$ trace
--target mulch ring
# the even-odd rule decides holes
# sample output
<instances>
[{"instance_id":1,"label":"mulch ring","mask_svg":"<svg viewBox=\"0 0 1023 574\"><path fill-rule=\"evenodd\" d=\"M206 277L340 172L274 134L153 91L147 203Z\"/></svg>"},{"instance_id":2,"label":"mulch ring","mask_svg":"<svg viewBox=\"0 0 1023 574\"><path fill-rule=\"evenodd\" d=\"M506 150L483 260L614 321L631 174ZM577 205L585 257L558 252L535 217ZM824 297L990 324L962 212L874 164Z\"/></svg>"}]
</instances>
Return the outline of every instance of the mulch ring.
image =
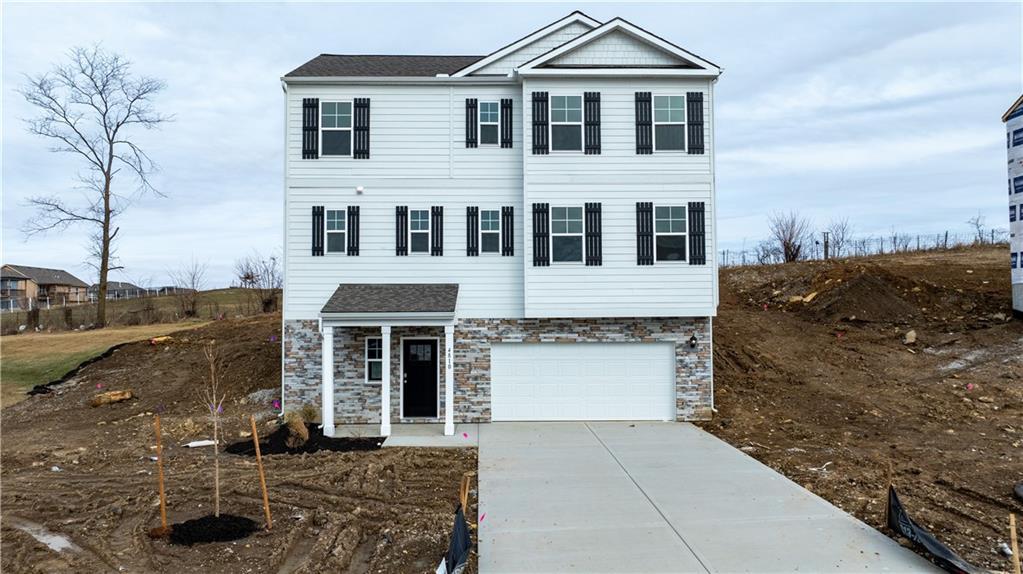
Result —
<instances>
[{"instance_id":1,"label":"mulch ring","mask_svg":"<svg viewBox=\"0 0 1023 574\"><path fill-rule=\"evenodd\" d=\"M172 544L185 545L190 546L198 543L223 542L237 540L248 536L259 529L259 523L245 517L227 514L222 514L218 517L209 515L171 525L169 539Z\"/></svg>"},{"instance_id":2,"label":"mulch ring","mask_svg":"<svg viewBox=\"0 0 1023 574\"><path fill-rule=\"evenodd\" d=\"M314 424L306 423L309 437L301 446L289 447L287 443L290 433L286 425L281 426L260 442L260 455L313 453L320 451L342 452L378 450L384 442L385 437L345 437L333 438L324 436L321 429ZM227 453L249 456L255 456L255 450L252 439L235 442L228 445L225 449Z\"/></svg>"}]
</instances>

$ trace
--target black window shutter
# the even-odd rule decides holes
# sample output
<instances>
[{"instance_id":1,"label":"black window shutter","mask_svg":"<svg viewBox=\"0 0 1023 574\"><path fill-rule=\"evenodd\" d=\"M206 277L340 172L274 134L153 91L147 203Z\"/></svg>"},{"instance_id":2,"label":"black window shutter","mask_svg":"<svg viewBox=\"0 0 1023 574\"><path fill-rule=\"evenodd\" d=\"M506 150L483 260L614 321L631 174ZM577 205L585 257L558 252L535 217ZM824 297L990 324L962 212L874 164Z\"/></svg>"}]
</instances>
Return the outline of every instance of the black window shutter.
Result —
<instances>
[{"instance_id":1,"label":"black window shutter","mask_svg":"<svg viewBox=\"0 0 1023 574\"><path fill-rule=\"evenodd\" d=\"M687 107L688 154L704 154L704 135L703 92L689 92L686 97Z\"/></svg>"},{"instance_id":2,"label":"black window shutter","mask_svg":"<svg viewBox=\"0 0 1023 574\"><path fill-rule=\"evenodd\" d=\"M636 207L636 227L637 249L637 265L653 265L654 261L653 205L651 202L637 202Z\"/></svg>"},{"instance_id":3,"label":"black window shutter","mask_svg":"<svg viewBox=\"0 0 1023 574\"><path fill-rule=\"evenodd\" d=\"M706 243L705 220L705 206L704 202L689 202L688 206L689 260L689 265L702 265L706 264Z\"/></svg>"},{"instance_id":4,"label":"black window shutter","mask_svg":"<svg viewBox=\"0 0 1023 574\"><path fill-rule=\"evenodd\" d=\"M311 232L312 244L311 246L312 256L320 256L324 255L324 206L312 206L312 223Z\"/></svg>"},{"instance_id":5,"label":"black window shutter","mask_svg":"<svg viewBox=\"0 0 1023 574\"><path fill-rule=\"evenodd\" d=\"M652 117L652 101L650 92L635 92L635 99L636 154L652 154L653 150Z\"/></svg>"},{"instance_id":6,"label":"black window shutter","mask_svg":"<svg viewBox=\"0 0 1023 574\"><path fill-rule=\"evenodd\" d=\"M502 99L500 106L500 124L501 128L500 141L501 148L513 148L513 134L512 99Z\"/></svg>"},{"instance_id":7,"label":"black window shutter","mask_svg":"<svg viewBox=\"0 0 1023 574\"><path fill-rule=\"evenodd\" d=\"M396 206L396 256L404 256L408 255L408 206Z\"/></svg>"},{"instance_id":8,"label":"black window shutter","mask_svg":"<svg viewBox=\"0 0 1023 574\"><path fill-rule=\"evenodd\" d=\"M319 102L318 98L303 98L302 151L302 159L315 159L319 158L318 151L319 135L318 131L319 117Z\"/></svg>"},{"instance_id":9,"label":"black window shutter","mask_svg":"<svg viewBox=\"0 0 1023 574\"><path fill-rule=\"evenodd\" d=\"M549 266L550 261L549 254L549 204L545 203L534 203L532 207L533 211L533 266Z\"/></svg>"},{"instance_id":10,"label":"black window shutter","mask_svg":"<svg viewBox=\"0 0 1023 574\"><path fill-rule=\"evenodd\" d=\"M467 224L466 247L466 256L478 256L479 252L479 208L475 206L467 206L466 212Z\"/></svg>"},{"instance_id":11,"label":"black window shutter","mask_svg":"<svg viewBox=\"0 0 1023 574\"><path fill-rule=\"evenodd\" d=\"M549 153L548 130L548 92L533 92L532 97L532 153L535 155L545 155Z\"/></svg>"},{"instance_id":12,"label":"black window shutter","mask_svg":"<svg viewBox=\"0 0 1023 574\"><path fill-rule=\"evenodd\" d=\"M370 159L370 98L355 98L353 108L353 136L354 140L353 151L353 159Z\"/></svg>"},{"instance_id":13,"label":"black window shutter","mask_svg":"<svg viewBox=\"0 0 1023 574\"><path fill-rule=\"evenodd\" d=\"M501 212L501 234L502 256L510 256L514 255L514 206L503 206Z\"/></svg>"},{"instance_id":14,"label":"black window shutter","mask_svg":"<svg viewBox=\"0 0 1023 574\"><path fill-rule=\"evenodd\" d=\"M467 98L465 101L465 148L478 148L478 124L477 120L478 112L478 101L474 98Z\"/></svg>"},{"instance_id":15,"label":"black window shutter","mask_svg":"<svg viewBox=\"0 0 1023 574\"><path fill-rule=\"evenodd\" d=\"M601 154L601 141L600 92L584 92L584 153L588 155Z\"/></svg>"},{"instance_id":16,"label":"black window shutter","mask_svg":"<svg viewBox=\"0 0 1023 574\"><path fill-rule=\"evenodd\" d=\"M431 256L443 256L443 206L431 206Z\"/></svg>"},{"instance_id":17,"label":"black window shutter","mask_svg":"<svg viewBox=\"0 0 1023 574\"><path fill-rule=\"evenodd\" d=\"M359 256L360 225L360 206L348 206L347 211L347 255L352 256Z\"/></svg>"},{"instance_id":18,"label":"black window shutter","mask_svg":"<svg viewBox=\"0 0 1023 574\"><path fill-rule=\"evenodd\" d=\"M585 245L586 249L585 256L585 264L588 266L597 266L602 265L602 241L601 218L601 203L585 203Z\"/></svg>"}]
</instances>

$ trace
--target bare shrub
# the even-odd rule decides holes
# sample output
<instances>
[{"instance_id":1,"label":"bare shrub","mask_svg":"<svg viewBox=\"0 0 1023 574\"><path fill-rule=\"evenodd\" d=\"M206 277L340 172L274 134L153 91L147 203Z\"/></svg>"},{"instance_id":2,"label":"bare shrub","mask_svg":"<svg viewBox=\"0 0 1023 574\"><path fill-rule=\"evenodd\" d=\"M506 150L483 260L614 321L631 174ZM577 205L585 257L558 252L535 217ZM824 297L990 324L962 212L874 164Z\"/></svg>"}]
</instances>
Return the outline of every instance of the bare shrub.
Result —
<instances>
[{"instance_id":1,"label":"bare shrub","mask_svg":"<svg viewBox=\"0 0 1023 574\"><path fill-rule=\"evenodd\" d=\"M809 220L796 211L786 212L776 212L769 217L769 227L772 238L781 253L784 262L793 262L805 256L804 247L810 242L811 224Z\"/></svg>"},{"instance_id":2,"label":"bare shrub","mask_svg":"<svg viewBox=\"0 0 1023 574\"><path fill-rule=\"evenodd\" d=\"M220 513L219 451L220 429L220 423L226 393L222 393L219 386L220 359L215 340L204 344L204 354L208 364L209 372L205 386L199 391L199 399L205 411L209 413L213 426L214 492L214 516L219 517Z\"/></svg>"},{"instance_id":3,"label":"bare shrub","mask_svg":"<svg viewBox=\"0 0 1023 574\"><path fill-rule=\"evenodd\" d=\"M970 218L966 222L971 228L975 238L973 242L983 244L985 241L985 223L986 219L979 211L975 216Z\"/></svg>"},{"instance_id":4,"label":"bare shrub","mask_svg":"<svg viewBox=\"0 0 1023 574\"><path fill-rule=\"evenodd\" d=\"M176 286L175 295L181 317L197 317L201 301L201 291L206 287L206 280L207 264L198 262L194 259L177 270L168 273Z\"/></svg>"},{"instance_id":5,"label":"bare shrub","mask_svg":"<svg viewBox=\"0 0 1023 574\"><path fill-rule=\"evenodd\" d=\"M276 256L263 257L258 252L235 261L235 272L240 287L246 289L251 312L258 312L267 313L277 311L283 284L283 274Z\"/></svg>"},{"instance_id":6,"label":"bare shrub","mask_svg":"<svg viewBox=\"0 0 1023 574\"><path fill-rule=\"evenodd\" d=\"M829 255L832 257L841 257L852 241L853 229L847 218L839 218L829 222L825 229L829 236Z\"/></svg>"}]
</instances>

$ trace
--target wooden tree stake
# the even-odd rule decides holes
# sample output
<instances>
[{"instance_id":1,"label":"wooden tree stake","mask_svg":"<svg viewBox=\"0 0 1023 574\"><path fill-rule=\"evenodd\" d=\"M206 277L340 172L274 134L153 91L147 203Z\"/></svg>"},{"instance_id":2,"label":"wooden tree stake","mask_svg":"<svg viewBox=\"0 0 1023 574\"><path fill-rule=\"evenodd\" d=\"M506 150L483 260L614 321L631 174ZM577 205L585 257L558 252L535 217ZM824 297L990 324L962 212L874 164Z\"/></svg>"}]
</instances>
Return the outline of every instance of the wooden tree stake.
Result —
<instances>
[{"instance_id":1,"label":"wooden tree stake","mask_svg":"<svg viewBox=\"0 0 1023 574\"><path fill-rule=\"evenodd\" d=\"M1016 574L1021 574L1021 564L1019 554L1019 547L1017 537L1017 533L1016 522L1014 513L1010 513L1009 519L1011 548L1012 552L1012 560L1014 572Z\"/></svg>"},{"instance_id":2,"label":"wooden tree stake","mask_svg":"<svg viewBox=\"0 0 1023 574\"><path fill-rule=\"evenodd\" d=\"M156 414L155 419L156 444L158 475L159 495L161 524L161 528L167 530L167 520L163 470L162 461L162 453L161 430L160 416Z\"/></svg>"},{"instance_id":3,"label":"wooden tree stake","mask_svg":"<svg viewBox=\"0 0 1023 574\"><path fill-rule=\"evenodd\" d=\"M254 416L250 416L251 427L256 456L263 499L267 531L272 528L271 514L268 499L268 495L258 438L257 426Z\"/></svg>"}]
</instances>

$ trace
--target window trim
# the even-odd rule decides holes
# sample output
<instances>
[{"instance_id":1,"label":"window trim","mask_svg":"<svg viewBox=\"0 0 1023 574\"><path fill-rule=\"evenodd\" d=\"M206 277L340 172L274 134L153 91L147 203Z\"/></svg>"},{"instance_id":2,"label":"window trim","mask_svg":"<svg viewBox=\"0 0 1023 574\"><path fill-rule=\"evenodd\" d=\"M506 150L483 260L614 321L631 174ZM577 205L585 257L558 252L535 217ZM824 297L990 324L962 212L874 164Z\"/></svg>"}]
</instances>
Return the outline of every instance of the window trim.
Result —
<instances>
[{"instance_id":1,"label":"window trim","mask_svg":"<svg viewBox=\"0 0 1023 574\"><path fill-rule=\"evenodd\" d=\"M481 147L483 146L492 147L499 147L501 142L501 109L500 100L492 101L479 99L477 105L477 111L476 115L477 125L477 145ZM483 122L481 118L483 103L492 104L496 104L497 108L497 122ZM497 140L493 143L484 143L482 140L482 125L497 125Z\"/></svg>"},{"instance_id":2,"label":"window trim","mask_svg":"<svg viewBox=\"0 0 1023 574\"><path fill-rule=\"evenodd\" d=\"M685 93L679 94L651 93L651 135L652 149L653 153L680 154L684 154L688 152L689 147L687 123L687 97ZM656 98L659 97L682 97L682 104L683 122L658 122L656 119ZM683 148L679 150L659 150L657 146L657 125L678 125L682 126L683 138Z\"/></svg>"},{"instance_id":3,"label":"window trim","mask_svg":"<svg viewBox=\"0 0 1023 574\"><path fill-rule=\"evenodd\" d=\"M1011 141L1012 147L1017 147L1023 145L1023 128L1012 131L1012 137Z\"/></svg>"},{"instance_id":4,"label":"window trim","mask_svg":"<svg viewBox=\"0 0 1023 574\"><path fill-rule=\"evenodd\" d=\"M1023 176L1017 176L1012 179L1012 188L1014 194L1023 193Z\"/></svg>"},{"instance_id":5,"label":"window trim","mask_svg":"<svg viewBox=\"0 0 1023 574\"><path fill-rule=\"evenodd\" d=\"M665 204L659 204L655 203L652 207L653 223L653 247L654 263L675 264L687 264L690 256L689 250L688 227L690 215L688 211L688 206L685 202L679 205ZM681 232L657 232L657 207L665 207L669 208L676 207L681 207L685 212L685 224L686 230ZM657 239L660 236L681 236L685 238L683 242L685 253L685 258L681 260L660 260L658 256Z\"/></svg>"},{"instance_id":6,"label":"window trim","mask_svg":"<svg viewBox=\"0 0 1023 574\"><path fill-rule=\"evenodd\" d=\"M354 99L345 100L341 99L337 100L321 100L319 104L318 131L319 129L318 138L319 142L318 154L320 158L352 158L354 151ZM351 115L351 126L347 128L328 128L323 126L323 106L327 103L346 103L350 105ZM324 131L348 131L350 135L349 153L345 155L339 154L323 154L323 135Z\"/></svg>"},{"instance_id":7,"label":"window trim","mask_svg":"<svg viewBox=\"0 0 1023 574\"><path fill-rule=\"evenodd\" d=\"M365 382L368 384L375 384L382 383L383 379L383 374L382 370L383 366L383 354L385 351L382 344L382 337L367 336L365 337L364 350L364 368ZM371 359L369 356L369 344L371 340L375 340L380 341L381 349L381 359ZM374 380L370 378L370 362L381 362L381 380Z\"/></svg>"},{"instance_id":8,"label":"window trim","mask_svg":"<svg viewBox=\"0 0 1023 574\"><path fill-rule=\"evenodd\" d=\"M570 94L558 94L550 93L548 96L548 135L549 153L556 154L568 153L566 154L584 153L585 146L584 119L584 112L585 108L584 93ZM555 122L553 118L553 97L578 97L580 102L580 118L578 122ZM580 148L577 150L554 150L553 129L555 125L570 126L576 125L579 127L580 139Z\"/></svg>"},{"instance_id":9,"label":"window trim","mask_svg":"<svg viewBox=\"0 0 1023 574\"><path fill-rule=\"evenodd\" d=\"M478 231L478 237L477 239L479 248L478 252L480 256L487 255L492 256L494 255L501 256L501 233L503 224L502 219L501 208L486 208L480 207L478 211L478 221L477 225ZM483 213L486 211L497 212L497 230L483 230ZM490 252L484 251L483 246L483 233L496 233L498 240L497 250Z\"/></svg>"},{"instance_id":10,"label":"window trim","mask_svg":"<svg viewBox=\"0 0 1023 574\"><path fill-rule=\"evenodd\" d=\"M408 255L430 255L433 243L432 211L429 207L425 208L418 208L408 207L407 237ZM412 241L412 233L424 233L424 230L412 230L412 214L416 211L425 211L427 215L427 230L425 230L427 237L427 246L425 251L414 251Z\"/></svg>"},{"instance_id":11,"label":"window trim","mask_svg":"<svg viewBox=\"0 0 1023 574\"><path fill-rule=\"evenodd\" d=\"M550 205L548 211L548 252L551 265L585 265L586 257L586 240L585 236L586 230L586 217L585 204L579 205ZM582 226L581 231L577 233L573 232L557 233L553 231L553 218L554 210L559 208L579 208L581 213L580 222ZM553 246L555 236L564 237L573 237L577 236L580 238L581 254L579 261L556 261L554 257Z\"/></svg>"},{"instance_id":12,"label":"window trim","mask_svg":"<svg viewBox=\"0 0 1023 574\"><path fill-rule=\"evenodd\" d=\"M324 208L323 221L323 255L347 255L347 249L348 229L347 222L347 206L333 209ZM340 212L344 223L345 231L328 231L329 212ZM328 234L336 234L340 233L343 237L342 243L343 247L340 251L333 251L329 250L329 239Z\"/></svg>"}]
</instances>

